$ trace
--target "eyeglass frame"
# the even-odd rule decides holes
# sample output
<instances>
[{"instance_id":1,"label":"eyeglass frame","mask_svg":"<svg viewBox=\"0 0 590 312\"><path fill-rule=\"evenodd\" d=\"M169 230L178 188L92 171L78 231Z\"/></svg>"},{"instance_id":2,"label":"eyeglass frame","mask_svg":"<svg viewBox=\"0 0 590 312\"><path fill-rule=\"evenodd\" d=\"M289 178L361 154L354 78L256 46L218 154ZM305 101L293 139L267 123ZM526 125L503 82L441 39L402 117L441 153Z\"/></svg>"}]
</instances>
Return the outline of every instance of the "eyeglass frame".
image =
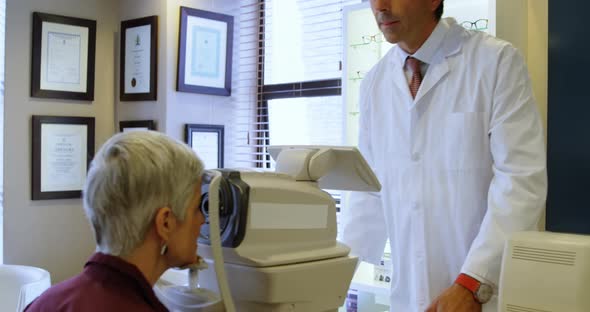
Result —
<instances>
[{"instance_id":1,"label":"eyeglass frame","mask_svg":"<svg viewBox=\"0 0 590 312\"><path fill-rule=\"evenodd\" d=\"M360 70L356 71L355 70L354 74L350 75L350 80L354 80L352 81L358 80L362 80L364 78L365 72Z\"/></svg>"},{"instance_id":2,"label":"eyeglass frame","mask_svg":"<svg viewBox=\"0 0 590 312\"><path fill-rule=\"evenodd\" d=\"M479 19L473 22L469 21L464 21L460 23L461 26L467 29L476 30L483 30L488 29L489 21L490 20L483 18L485 19ZM484 21L485 23L485 27L477 27L477 23ZM469 27L468 27L465 25L469 25Z\"/></svg>"},{"instance_id":3,"label":"eyeglass frame","mask_svg":"<svg viewBox=\"0 0 590 312\"><path fill-rule=\"evenodd\" d=\"M363 35L361 38L363 44L370 44L371 42L380 43L384 41L383 34L380 32L374 35Z\"/></svg>"}]
</instances>

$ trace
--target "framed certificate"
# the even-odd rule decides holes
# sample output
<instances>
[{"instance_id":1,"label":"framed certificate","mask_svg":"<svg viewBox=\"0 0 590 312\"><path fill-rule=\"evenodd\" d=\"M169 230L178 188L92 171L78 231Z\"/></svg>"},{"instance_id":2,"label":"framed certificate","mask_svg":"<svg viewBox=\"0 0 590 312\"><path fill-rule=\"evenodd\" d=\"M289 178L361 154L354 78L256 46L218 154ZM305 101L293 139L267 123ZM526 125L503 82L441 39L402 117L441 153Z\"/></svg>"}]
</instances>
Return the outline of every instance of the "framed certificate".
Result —
<instances>
[{"instance_id":1,"label":"framed certificate","mask_svg":"<svg viewBox=\"0 0 590 312\"><path fill-rule=\"evenodd\" d=\"M194 150L204 163L206 169L223 168L224 162L224 125L218 125L186 124L185 129L185 142Z\"/></svg>"},{"instance_id":2,"label":"framed certificate","mask_svg":"<svg viewBox=\"0 0 590 312\"><path fill-rule=\"evenodd\" d=\"M233 31L233 16L184 7L180 7L180 28L177 87L177 91L228 96L231 94L232 53Z\"/></svg>"},{"instance_id":3,"label":"framed certificate","mask_svg":"<svg viewBox=\"0 0 590 312\"><path fill-rule=\"evenodd\" d=\"M83 100L93 101L94 97L94 80L96 33L96 21L34 12L33 17L33 31L32 54L31 97Z\"/></svg>"},{"instance_id":4,"label":"framed certificate","mask_svg":"<svg viewBox=\"0 0 590 312\"><path fill-rule=\"evenodd\" d=\"M120 60L120 101L138 101L157 100L157 48L158 16L150 16L138 19L123 21L121 25Z\"/></svg>"},{"instance_id":5,"label":"framed certificate","mask_svg":"<svg viewBox=\"0 0 590 312\"><path fill-rule=\"evenodd\" d=\"M95 119L89 117L32 116L32 200L38 200L72 198L80 198L85 181L88 168L94 154Z\"/></svg>"},{"instance_id":6,"label":"framed certificate","mask_svg":"<svg viewBox=\"0 0 590 312\"><path fill-rule=\"evenodd\" d=\"M120 132L141 131L156 130L155 124L153 120L134 120L132 121L120 121L119 126L120 124Z\"/></svg>"}]
</instances>

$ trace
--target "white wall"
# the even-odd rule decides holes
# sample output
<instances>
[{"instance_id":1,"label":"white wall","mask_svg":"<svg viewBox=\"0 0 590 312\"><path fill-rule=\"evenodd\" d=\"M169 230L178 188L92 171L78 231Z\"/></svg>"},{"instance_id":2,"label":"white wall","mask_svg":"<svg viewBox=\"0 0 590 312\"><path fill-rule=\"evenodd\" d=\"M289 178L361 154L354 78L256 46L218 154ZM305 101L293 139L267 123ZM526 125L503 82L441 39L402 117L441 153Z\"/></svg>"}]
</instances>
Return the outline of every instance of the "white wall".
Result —
<instances>
[{"instance_id":1,"label":"white wall","mask_svg":"<svg viewBox=\"0 0 590 312\"><path fill-rule=\"evenodd\" d=\"M157 129L161 131L165 129L166 113L166 72L169 65L166 61L166 23L165 14L168 1L156 0L123 0L119 2L119 12L120 20L116 23L117 31L120 32L120 21L128 20L154 15L158 16L158 56L157 69L158 73L157 96L157 101L139 101L119 102L119 61L120 35L117 33L116 45L117 49L117 60L115 68L116 76L116 87L115 102L116 104L115 129L119 129L118 122L128 120L155 120Z\"/></svg>"},{"instance_id":2,"label":"white wall","mask_svg":"<svg viewBox=\"0 0 590 312\"><path fill-rule=\"evenodd\" d=\"M527 58L530 64L537 64L537 66L529 66L529 70L531 77L534 93L536 98L546 132L547 128L547 106L548 101L547 97L548 81L548 0L528 0L528 53Z\"/></svg>"},{"instance_id":3,"label":"white wall","mask_svg":"<svg viewBox=\"0 0 590 312\"><path fill-rule=\"evenodd\" d=\"M41 201L31 201L31 115L91 116L96 118L96 147L100 146L114 132L114 43L118 17L117 12L118 4L117 0L86 0L82 3L77 0L12 0L7 2L6 37L6 76L4 148L4 257L5 263L39 266L50 271L54 283L80 272L88 256L93 252L95 244L90 228L83 214L81 199ZM95 86L95 98L93 102L42 99L30 97L32 11L85 18L97 20L97 38Z\"/></svg>"},{"instance_id":4,"label":"white wall","mask_svg":"<svg viewBox=\"0 0 590 312\"><path fill-rule=\"evenodd\" d=\"M4 130L4 81L5 77L4 73L5 65L5 38L6 8L6 0L1 0L0 3L0 85L0 109L0 126L2 130L0 130L0 153L4 152L4 140L3 136ZM3 232L3 220L4 208L3 197L4 191L3 180L0 180L0 264L3 264L4 259L3 254L3 243L4 239ZM0 164L0 177L4 177L4 168L3 164Z\"/></svg>"},{"instance_id":5,"label":"white wall","mask_svg":"<svg viewBox=\"0 0 590 312\"><path fill-rule=\"evenodd\" d=\"M528 52L527 59L530 64L536 64L536 66L529 66L529 71L534 94L536 99L543 123L546 137L547 133L548 91L548 0L528 0ZM539 223L539 228L545 230L545 209Z\"/></svg>"},{"instance_id":6,"label":"white wall","mask_svg":"<svg viewBox=\"0 0 590 312\"><path fill-rule=\"evenodd\" d=\"M167 55L166 60L168 64L166 81L168 91L166 95L167 110L166 133L180 140L184 140L184 124L189 123L216 124L225 125L230 124L232 113L233 97L176 92L179 28L180 6L183 6L225 14L232 15L239 9L239 1L227 0L167 0ZM237 61L234 57L232 78L237 75ZM237 17L234 19L234 38L237 28ZM239 50L234 43L233 52ZM224 154L228 156L227 148ZM228 132L226 127L226 138ZM234 89L231 94L235 94Z\"/></svg>"},{"instance_id":7,"label":"white wall","mask_svg":"<svg viewBox=\"0 0 590 312\"><path fill-rule=\"evenodd\" d=\"M151 119L156 120L158 130L178 139L184 141L184 126L188 123L215 124L225 125L225 135L226 147L231 140L231 123L235 100L234 96L218 96L180 92L176 91L180 7L183 6L226 14L235 16L234 25L234 35L232 77L235 82L238 74L238 60L237 56L238 46L238 23L239 1L231 0L122 0L119 7L121 20L137 18L152 15L159 15L158 76L158 101L126 102L118 102L118 87L116 99L116 121L123 120ZM232 166L233 153L231 147L225 149L225 166ZM231 87L236 87L234 82Z\"/></svg>"},{"instance_id":8,"label":"white wall","mask_svg":"<svg viewBox=\"0 0 590 312\"><path fill-rule=\"evenodd\" d=\"M45 268L50 271L54 284L80 272L89 255L94 251L95 243L88 223L84 216L81 199L37 201L31 201L31 115L87 116L96 118L96 150L118 129L118 120L149 119L156 120L159 130L179 139L184 139L183 130L185 123L226 124L226 130L231 118L234 98L177 92L176 87L179 11L180 5L233 15L239 11L239 1L227 0L189 1L161 0L14 0L7 3L5 124L4 177L4 251L5 263L31 265ZM41 99L29 97L30 83L32 16L33 11L97 20L97 39L95 85L95 100L91 102ZM118 86L119 68L119 33L120 21L151 15L159 15L158 74L158 101L120 102ZM234 56L234 80L237 76L237 61ZM234 43L234 55L238 48Z\"/></svg>"}]
</instances>

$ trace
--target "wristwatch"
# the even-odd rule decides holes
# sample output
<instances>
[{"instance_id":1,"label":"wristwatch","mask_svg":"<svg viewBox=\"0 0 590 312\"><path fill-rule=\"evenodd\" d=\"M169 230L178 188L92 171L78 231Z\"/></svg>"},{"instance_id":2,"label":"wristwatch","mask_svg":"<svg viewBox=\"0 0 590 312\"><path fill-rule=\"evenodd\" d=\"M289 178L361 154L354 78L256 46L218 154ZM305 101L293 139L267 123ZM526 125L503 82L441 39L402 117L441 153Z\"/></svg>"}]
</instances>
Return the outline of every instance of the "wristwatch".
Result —
<instances>
[{"instance_id":1,"label":"wristwatch","mask_svg":"<svg viewBox=\"0 0 590 312\"><path fill-rule=\"evenodd\" d=\"M493 290L492 286L481 282L474 278L466 274L461 273L456 279L455 283L465 288L473 293L475 300L481 304L487 303L491 298L493 294Z\"/></svg>"}]
</instances>

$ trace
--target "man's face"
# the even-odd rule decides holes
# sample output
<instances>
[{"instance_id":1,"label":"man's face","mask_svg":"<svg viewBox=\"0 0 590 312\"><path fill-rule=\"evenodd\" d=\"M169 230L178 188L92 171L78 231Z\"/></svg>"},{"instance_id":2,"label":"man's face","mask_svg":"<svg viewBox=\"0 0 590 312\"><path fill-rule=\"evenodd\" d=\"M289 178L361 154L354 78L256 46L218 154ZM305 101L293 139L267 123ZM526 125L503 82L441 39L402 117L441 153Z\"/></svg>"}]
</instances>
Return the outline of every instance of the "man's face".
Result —
<instances>
[{"instance_id":1,"label":"man's face","mask_svg":"<svg viewBox=\"0 0 590 312\"><path fill-rule=\"evenodd\" d=\"M434 12L441 0L370 0L372 10L375 16L378 26L383 33L387 41L391 43L399 43L412 44L423 36L428 25L435 21Z\"/></svg>"}]
</instances>

